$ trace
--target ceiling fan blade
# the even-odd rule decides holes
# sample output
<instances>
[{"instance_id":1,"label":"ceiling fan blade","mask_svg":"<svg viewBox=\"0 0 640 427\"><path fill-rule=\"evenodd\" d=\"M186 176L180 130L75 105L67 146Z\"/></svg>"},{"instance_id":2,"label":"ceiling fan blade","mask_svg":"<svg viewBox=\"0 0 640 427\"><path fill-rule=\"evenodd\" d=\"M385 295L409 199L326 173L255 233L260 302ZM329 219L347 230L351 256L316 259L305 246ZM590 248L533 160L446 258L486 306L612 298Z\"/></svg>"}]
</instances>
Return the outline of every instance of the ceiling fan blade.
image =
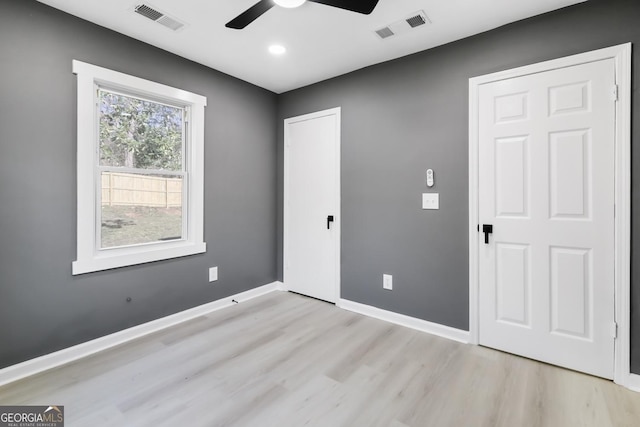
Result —
<instances>
[{"instance_id":1,"label":"ceiling fan blade","mask_svg":"<svg viewBox=\"0 0 640 427\"><path fill-rule=\"evenodd\" d=\"M259 17L270 9L275 6L273 0L262 0L257 3L242 13L232 20L225 25L227 28L236 29L243 29Z\"/></svg>"},{"instance_id":2,"label":"ceiling fan blade","mask_svg":"<svg viewBox=\"0 0 640 427\"><path fill-rule=\"evenodd\" d=\"M309 1L326 5L359 13L366 14L370 14L375 8L379 0L309 0Z\"/></svg>"}]
</instances>

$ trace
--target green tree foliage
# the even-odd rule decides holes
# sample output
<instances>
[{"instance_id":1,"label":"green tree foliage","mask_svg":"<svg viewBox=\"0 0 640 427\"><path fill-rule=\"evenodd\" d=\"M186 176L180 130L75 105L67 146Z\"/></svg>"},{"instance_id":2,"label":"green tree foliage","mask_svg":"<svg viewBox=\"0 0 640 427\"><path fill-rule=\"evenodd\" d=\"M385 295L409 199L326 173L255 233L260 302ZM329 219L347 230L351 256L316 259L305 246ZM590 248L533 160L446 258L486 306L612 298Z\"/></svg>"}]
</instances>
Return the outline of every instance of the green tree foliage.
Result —
<instances>
[{"instance_id":1,"label":"green tree foliage","mask_svg":"<svg viewBox=\"0 0 640 427\"><path fill-rule=\"evenodd\" d=\"M100 147L100 164L104 166L125 167L143 169L158 169L174 171L181 170L182 166L183 109L100 90L99 95L99 125Z\"/></svg>"}]
</instances>

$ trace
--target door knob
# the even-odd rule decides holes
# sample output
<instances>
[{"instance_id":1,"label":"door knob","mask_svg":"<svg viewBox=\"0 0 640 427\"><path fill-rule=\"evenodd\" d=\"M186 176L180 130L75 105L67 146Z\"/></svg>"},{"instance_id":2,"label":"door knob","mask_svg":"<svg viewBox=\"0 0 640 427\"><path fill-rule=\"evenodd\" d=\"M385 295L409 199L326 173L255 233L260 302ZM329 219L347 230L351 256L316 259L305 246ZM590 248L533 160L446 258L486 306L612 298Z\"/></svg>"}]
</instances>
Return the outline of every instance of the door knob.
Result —
<instances>
[{"instance_id":1,"label":"door knob","mask_svg":"<svg viewBox=\"0 0 640 427\"><path fill-rule=\"evenodd\" d=\"M493 233L493 225L489 224L483 224L482 229L483 234L484 232L484 242L485 244L489 244L489 234Z\"/></svg>"},{"instance_id":2,"label":"door knob","mask_svg":"<svg viewBox=\"0 0 640 427\"><path fill-rule=\"evenodd\" d=\"M329 215L328 217L327 215L327 229L330 229L330 226L333 221L334 221L334 217L333 215Z\"/></svg>"},{"instance_id":3,"label":"door knob","mask_svg":"<svg viewBox=\"0 0 640 427\"><path fill-rule=\"evenodd\" d=\"M489 234L493 233L493 225L491 224L482 224L482 231L484 234L484 241L485 245L488 245L489 243Z\"/></svg>"}]
</instances>

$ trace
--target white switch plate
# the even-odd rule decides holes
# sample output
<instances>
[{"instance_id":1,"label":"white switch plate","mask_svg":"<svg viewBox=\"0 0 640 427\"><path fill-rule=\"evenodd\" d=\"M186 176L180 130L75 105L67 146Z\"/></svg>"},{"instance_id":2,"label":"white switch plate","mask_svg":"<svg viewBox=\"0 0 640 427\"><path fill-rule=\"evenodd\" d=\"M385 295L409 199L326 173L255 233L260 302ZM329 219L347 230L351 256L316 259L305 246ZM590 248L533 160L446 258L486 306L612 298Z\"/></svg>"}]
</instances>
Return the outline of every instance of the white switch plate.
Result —
<instances>
[{"instance_id":1,"label":"white switch plate","mask_svg":"<svg viewBox=\"0 0 640 427\"><path fill-rule=\"evenodd\" d=\"M213 267L209 269L209 282L213 282L218 280L218 267Z\"/></svg>"},{"instance_id":2,"label":"white switch plate","mask_svg":"<svg viewBox=\"0 0 640 427\"><path fill-rule=\"evenodd\" d=\"M422 196L422 209L430 209L435 210L439 209L439 193L423 193Z\"/></svg>"},{"instance_id":3,"label":"white switch plate","mask_svg":"<svg viewBox=\"0 0 640 427\"><path fill-rule=\"evenodd\" d=\"M393 280L392 275L387 274L383 274L383 289L392 290L393 288Z\"/></svg>"}]
</instances>

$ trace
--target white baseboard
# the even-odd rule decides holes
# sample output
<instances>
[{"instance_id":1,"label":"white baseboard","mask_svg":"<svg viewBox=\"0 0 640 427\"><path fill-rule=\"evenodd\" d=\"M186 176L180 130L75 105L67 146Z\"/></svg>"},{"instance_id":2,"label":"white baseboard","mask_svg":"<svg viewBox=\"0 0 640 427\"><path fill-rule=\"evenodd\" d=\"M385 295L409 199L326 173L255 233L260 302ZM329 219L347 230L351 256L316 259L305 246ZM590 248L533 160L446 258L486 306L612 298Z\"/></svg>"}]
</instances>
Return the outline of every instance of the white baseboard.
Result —
<instances>
[{"instance_id":1,"label":"white baseboard","mask_svg":"<svg viewBox=\"0 0 640 427\"><path fill-rule=\"evenodd\" d=\"M628 382L624 385L629 389L636 392L640 392L640 375L635 374L631 373L628 377Z\"/></svg>"},{"instance_id":2,"label":"white baseboard","mask_svg":"<svg viewBox=\"0 0 640 427\"><path fill-rule=\"evenodd\" d=\"M462 330L427 321L385 310L375 307L343 299L341 299L335 304L340 308L396 324L463 343L469 343L470 335L469 331Z\"/></svg>"},{"instance_id":3,"label":"white baseboard","mask_svg":"<svg viewBox=\"0 0 640 427\"><path fill-rule=\"evenodd\" d=\"M283 284L279 282L274 282L269 284L234 295L199 306L136 326L55 352L4 368L0 370L0 386L19 380L24 378L71 362L161 330L235 304L234 300L239 303L276 291L283 290Z\"/></svg>"}]
</instances>

